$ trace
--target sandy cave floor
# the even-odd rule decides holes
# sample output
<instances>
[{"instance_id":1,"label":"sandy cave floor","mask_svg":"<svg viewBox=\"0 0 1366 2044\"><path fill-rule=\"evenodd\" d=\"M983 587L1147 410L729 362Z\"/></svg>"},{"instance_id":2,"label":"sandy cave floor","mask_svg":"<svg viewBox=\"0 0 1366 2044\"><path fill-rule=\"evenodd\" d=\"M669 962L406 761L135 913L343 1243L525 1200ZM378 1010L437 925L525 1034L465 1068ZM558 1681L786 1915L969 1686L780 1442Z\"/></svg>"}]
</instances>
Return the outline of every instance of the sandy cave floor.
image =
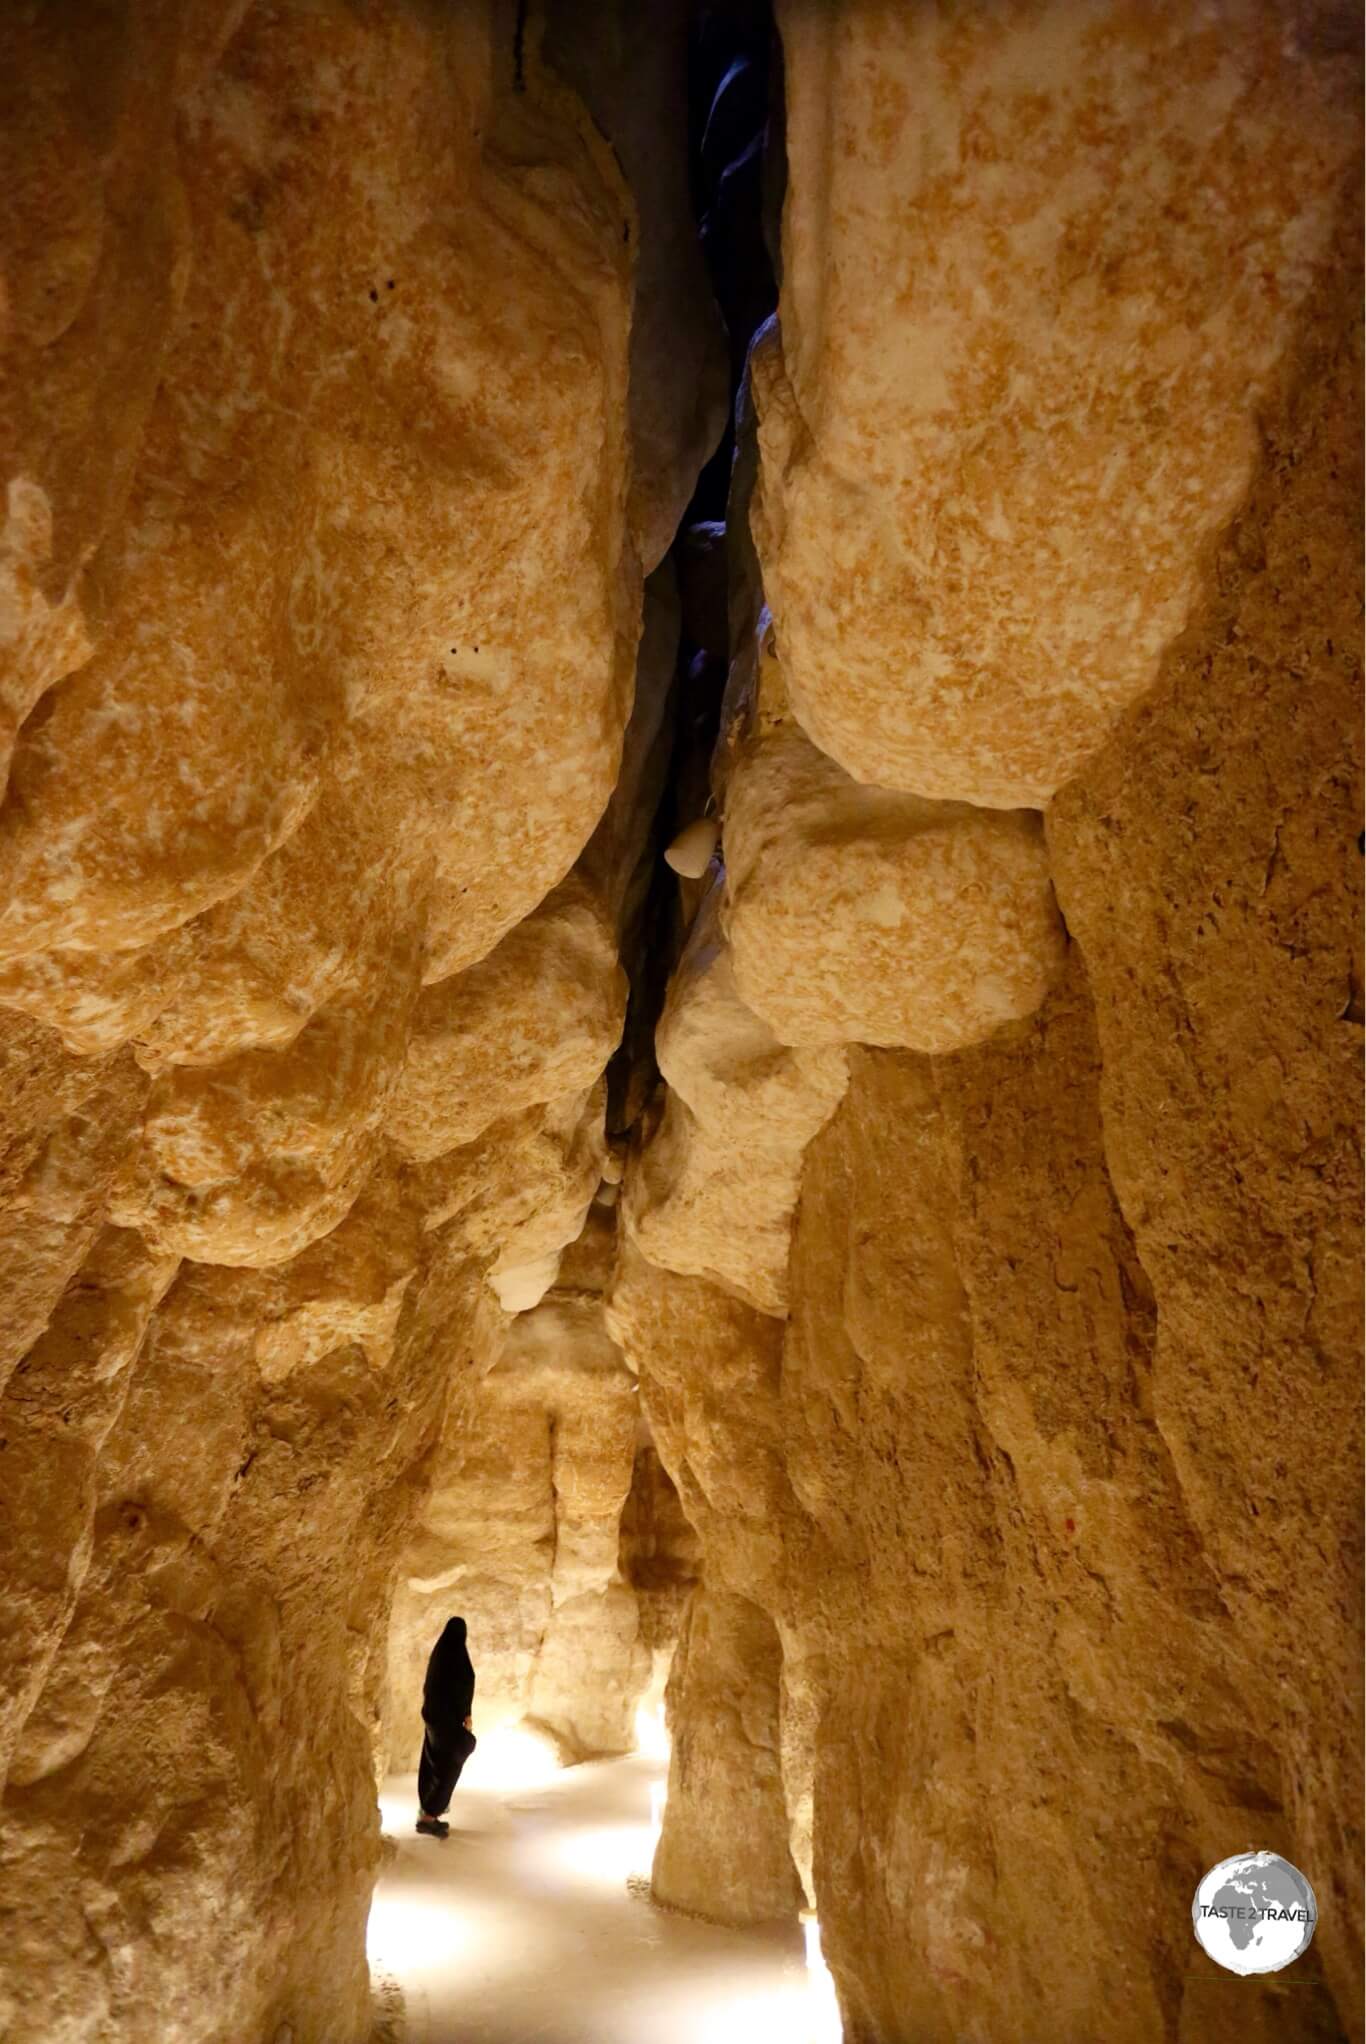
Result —
<instances>
[{"instance_id":1,"label":"sandy cave floor","mask_svg":"<svg viewBox=\"0 0 1366 2044\"><path fill-rule=\"evenodd\" d=\"M384 1829L393 1845L375 1892L367 1940L383 2036L408 2044L825 2044L839 2036L827 1974L806 1971L801 1930L729 1931L658 1909L648 1898L648 1872L653 1846L650 1791L665 1780L665 1765L639 1755L573 1767L543 1786L512 1791L460 1786L449 1814L452 1834L442 1843L416 1835L414 1777L390 1777L380 1798ZM392 2013L395 1983L403 1996L402 2018Z\"/></svg>"}]
</instances>

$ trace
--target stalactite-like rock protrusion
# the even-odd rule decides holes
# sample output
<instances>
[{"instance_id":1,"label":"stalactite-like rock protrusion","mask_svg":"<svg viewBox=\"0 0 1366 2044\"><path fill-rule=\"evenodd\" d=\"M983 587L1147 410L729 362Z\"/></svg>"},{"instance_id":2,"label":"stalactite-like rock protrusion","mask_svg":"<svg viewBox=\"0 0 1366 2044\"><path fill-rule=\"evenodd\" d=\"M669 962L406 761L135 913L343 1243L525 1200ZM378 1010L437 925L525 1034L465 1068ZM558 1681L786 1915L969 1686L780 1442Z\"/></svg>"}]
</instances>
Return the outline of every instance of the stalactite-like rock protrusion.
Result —
<instances>
[{"instance_id":1,"label":"stalactite-like rock protrusion","mask_svg":"<svg viewBox=\"0 0 1366 2044\"><path fill-rule=\"evenodd\" d=\"M782 1529L789 1496L780 1450L779 1363L783 1323L701 1279L655 1268L625 1240L606 1317L625 1358L640 1374L641 1396L658 1449L701 1544L701 1582L693 1596L669 1683L668 1710L673 1737L669 1790L652 1882L657 1900L730 1924L764 1922L795 1913L803 1894L791 1847L782 1778L783 1705L779 1640L773 1617L781 1599Z\"/></svg>"},{"instance_id":2,"label":"stalactite-like rock protrusion","mask_svg":"<svg viewBox=\"0 0 1366 2044\"><path fill-rule=\"evenodd\" d=\"M663 1121L627 1185L626 1228L650 1260L668 1269L712 1279L766 1313L783 1309L788 1233L802 1149L833 1109L845 1085L845 1061L840 1048L789 1051L737 994L730 955L718 931L718 886L700 908L655 1038L660 1070L670 1088Z\"/></svg>"},{"instance_id":3,"label":"stalactite-like rock protrusion","mask_svg":"<svg viewBox=\"0 0 1366 2044\"><path fill-rule=\"evenodd\" d=\"M634 1712L653 1675L653 1641L643 1636L635 1592L620 1570L620 1521L633 1478L639 1419L636 1385L604 1323L602 1292L615 1246L610 1213L597 1205L541 1300L491 1335L475 1376L453 1398L430 1471L430 1487L405 1553L390 1627L384 1745L394 1771L411 1770L427 1656L447 1614L464 1614L479 1668L480 1733L530 1716L556 1734L565 1753L575 1758L629 1750L634 1740Z\"/></svg>"},{"instance_id":4,"label":"stalactite-like rock protrusion","mask_svg":"<svg viewBox=\"0 0 1366 2044\"><path fill-rule=\"evenodd\" d=\"M665 1816L651 1884L657 1901L718 1921L746 1923L791 1919L801 1900L800 1884L788 1850L788 1824L779 1754L779 1695L781 1652L773 1622L761 1607L741 1596L707 1586L695 1593L675 1654L669 1689L669 1716L676 1729ZM714 1813L723 1807L728 1813L724 1850L718 1853Z\"/></svg>"}]
</instances>

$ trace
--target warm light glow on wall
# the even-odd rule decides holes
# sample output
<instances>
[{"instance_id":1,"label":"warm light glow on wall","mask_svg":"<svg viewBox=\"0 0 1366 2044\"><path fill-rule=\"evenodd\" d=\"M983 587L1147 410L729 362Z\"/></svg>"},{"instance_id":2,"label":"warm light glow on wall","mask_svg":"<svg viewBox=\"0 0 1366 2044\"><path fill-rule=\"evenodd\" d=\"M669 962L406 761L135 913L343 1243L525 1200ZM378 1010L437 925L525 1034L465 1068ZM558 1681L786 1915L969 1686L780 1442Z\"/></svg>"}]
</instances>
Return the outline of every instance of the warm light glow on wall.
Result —
<instances>
[{"instance_id":1,"label":"warm light glow on wall","mask_svg":"<svg viewBox=\"0 0 1366 2044\"><path fill-rule=\"evenodd\" d=\"M648 1759L665 1762L670 1758L671 1744L662 1706L657 1705L652 1708L642 1704L635 1713L635 1729L636 1751Z\"/></svg>"},{"instance_id":2,"label":"warm light glow on wall","mask_svg":"<svg viewBox=\"0 0 1366 2044\"><path fill-rule=\"evenodd\" d=\"M814 1911L802 1911L810 2011L809 2044L840 2044L843 2033L834 1981L823 1958L819 1920Z\"/></svg>"}]
</instances>

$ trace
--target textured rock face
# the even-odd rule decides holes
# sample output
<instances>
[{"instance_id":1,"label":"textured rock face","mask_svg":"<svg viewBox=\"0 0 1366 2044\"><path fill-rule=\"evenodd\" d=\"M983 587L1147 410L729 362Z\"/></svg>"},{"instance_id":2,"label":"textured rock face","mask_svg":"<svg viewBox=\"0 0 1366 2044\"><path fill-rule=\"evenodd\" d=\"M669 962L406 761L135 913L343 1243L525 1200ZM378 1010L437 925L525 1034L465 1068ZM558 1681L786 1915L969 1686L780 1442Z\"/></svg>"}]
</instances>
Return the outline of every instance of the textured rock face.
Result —
<instances>
[{"instance_id":1,"label":"textured rock face","mask_svg":"<svg viewBox=\"0 0 1366 2044\"><path fill-rule=\"evenodd\" d=\"M717 890L713 889L698 914L656 1036L656 1054L670 1091L662 1125L629 1185L625 1211L626 1227L653 1262L688 1275L711 1277L764 1312L782 1309L788 1230L802 1148L836 1104L845 1083L844 1058L840 1049L788 1051L737 993L730 957L717 929Z\"/></svg>"},{"instance_id":2,"label":"textured rock face","mask_svg":"<svg viewBox=\"0 0 1366 2044\"><path fill-rule=\"evenodd\" d=\"M985 14L779 1L785 60L789 178L783 233L782 347L757 388L765 461L755 528L796 712L813 740L858 780L997 807L1041 806L1156 679L1160 657L1197 600L1201 551L1238 507L1257 462L1256 415L1328 239L1337 188L1357 145L1350 58L1355 36L1344 9L1240 0L1214 16L1117 0L1078 16L1067 0Z\"/></svg>"},{"instance_id":3,"label":"textured rock face","mask_svg":"<svg viewBox=\"0 0 1366 2044\"><path fill-rule=\"evenodd\" d=\"M620 1531L619 1565L636 1598L638 1636L651 1655L652 1670L646 1708L662 1704L666 1683L688 1602L698 1578L701 1546L654 1444L638 1437L631 1490L623 1510Z\"/></svg>"},{"instance_id":4,"label":"textured rock face","mask_svg":"<svg viewBox=\"0 0 1366 2044\"><path fill-rule=\"evenodd\" d=\"M706 1114L686 1033L707 924L678 969L658 1041L669 1096L627 1171L628 1230L609 1314L702 1547L703 1589L761 1607L781 1648L754 1743L679 1658L671 1689L676 1761L655 1890L692 1907L711 1880L735 1918L782 1890L783 1855L745 1859L778 1750L791 1858L816 1909L850 2040L1347 2038L1360 2028L1361 1587L1360 324L1358 36L1341 9L1235 6L1214 24L1176 9L1007 9L992 16L794 5L779 7L787 69L788 171L781 315L749 357L758 439L739 443L730 533L732 670L712 787L722 810L724 989L764 1026L769 1073L820 1048L846 1075L818 1120L773 1088L791 1137L780 1185L730 1092ZM1252 1836L1292 1858L1320 1894L1320 1934L1292 1976L1228 1984L1191 1940L1190 1899L1201 1873ZM753 1185L706 1213L697 1186ZM771 1635L756 1627L745 1659L770 1672ZM763 1286L747 1257L763 1219Z\"/></svg>"},{"instance_id":5,"label":"textured rock face","mask_svg":"<svg viewBox=\"0 0 1366 2044\"><path fill-rule=\"evenodd\" d=\"M617 963L615 932L603 905L581 881L571 878L476 966L424 992L414 1010L403 1070L393 1092L386 1124L392 1139L406 1154L424 1162L477 1136L494 1121L544 1100L576 1094L593 1084L619 1040L625 1008L625 977Z\"/></svg>"},{"instance_id":6,"label":"textured rock face","mask_svg":"<svg viewBox=\"0 0 1366 2044\"><path fill-rule=\"evenodd\" d=\"M778 1400L782 1320L756 1310L706 1281L657 1269L628 1242L623 1245L608 1311L608 1324L630 1366L641 1373L641 1390L656 1446L702 1547L706 1581L771 1606L777 1592L782 1549L780 1520L788 1490L779 1445Z\"/></svg>"},{"instance_id":7,"label":"textured rock face","mask_svg":"<svg viewBox=\"0 0 1366 2044\"><path fill-rule=\"evenodd\" d=\"M386 1691L389 1596L440 1441L495 1406L508 1467L554 1411L558 1551L537 1706L582 1748L610 1745L653 1665L616 1552L638 1431L635 1387L602 1334L585 1348L576 1293L540 1358L533 1329L511 1337L489 1281L538 1295L581 1230L605 1163L603 1069L620 1035L624 995L617 942L649 809L677 608L661 585L623 768L641 611L628 400L637 211L604 135L500 5L435 13L384 3L19 12L3 22L6 515L0 547L0 718L7 792L0 814L0 1223L5 1346L0 1371L0 1867L6 1934L0 2028L17 2042L130 2037L345 2044L370 2030L362 1934L377 1846L371 1751ZM593 1691L573 1665L602 1639L621 1670ZM654 422L675 492L693 456Z\"/></svg>"},{"instance_id":8,"label":"textured rock face","mask_svg":"<svg viewBox=\"0 0 1366 2044\"><path fill-rule=\"evenodd\" d=\"M839 1045L850 1041L931 1051L954 1049L1037 1007L1060 960L1063 945L1038 814L935 802L857 783L815 747L772 698L782 699L767 631L760 658L754 735L735 745L726 788L726 922L738 992L789 1046Z\"/></svg>"},{"instance_id":9,"label":"textured rock face","mask_svg":"<svg viewBox=\"0 0 1366 2044\"><path fill-rule=\"evenodd\" d=\"M1337 2043L1360 2032L1361 565L1358 25L1336 1L904 8L780 0L788 155L780 315L749 353L729 519L661 558L724 412L718 333L686 215L684 7L168 0L161 8L10 8L0 20L0 467L0 2033L27 2044L361 2044L370 2032L363 1931L378 1844L374 1761L412 1766L425 1655L451 1610L469 1618L481 1734L529 1716L572 1757L622 1750L665 1682L674 1746L655 1897L739 1925L817 1908L850 2044ZM1314 1949L1286 1977L1226 1981L1189 1935L1196 1879L1249 1841L1286 1852L1319 1895ZM706 693L731 657L711 782L720 856L667 901L650 884L661 800L704 828ZM746 153L712 224L737 266L778 166ZM702 156L764 125L744 80Z\"/></svg>"},{"instance_id":10,"label":"textured rock face","mask_svg":"<svg viewBox=\"0 0 1366 2044\"><path fill-rule=\"evenodd\" d=\"M640 1378L641 1395L661 1457L699 1539L702 1584L691 1600L670 1676L666 1705L673 1741L668 1794L652 1880L657 1900L715 1920L753 1924L791 1915L802 1899L784 1797L782 1659L773 1613L780 1608L784 1519L790 1499L780 1443L779 1372L782 1322L698 1278L661 1270L648 1263L627 1239L622 1246L607 1322Z\"/></svg>"},{"instance_id":11,"label":"textured rock face","mask_svg":"<svg viewBox=\"0 0 1366 2044\"><path fill-rule=\"evenodd\" d=\"M842 1112L809 1152L792 1264L793 1307L783 1358L784 1435L800 1513L790 1534L790 1617L814 1694L814 1884L830 1958L854 2037L1031 2034L1029 2010L1047 1993L1054 2035L1220 2036L1229 2017L1271 2038L1285 2019L1284 2002L1226 2012L1189 1937L1187 1866L1202 1871L1230 1830L1268 1831L1287 1849L1272 1742L1248 1727L1242 1698L1257 1681L1257 1661L1231 1625L1152 1410L1154 1312L1145 1277L1106 1177L1097 1100L1098 1057L1080 962L1036 1022L983 1049L940 1061L860 1053Z\"/></svg>"},{"instance_id":12,"label":"textured rock face","mask_svg":"<svg viewBox=\"0 0 1366 2044\"><path fill-rule=\"evenodd\" d=\"M1361 1027L1361 918L1359 253L1349 205L1330 277L1314 301L1285 397L1268 422L1263 470L1214 562L1206 597L1143 711L1050 812L1049 834L1062 897L1095 985L1107 1157L1158 1307L1155 1410L1255 1687L1280 1694L1273 1720L1279 1798L1303 1864L1318 1868L1323 1956L1350 2030L1360 1995L1360 1561L1361 1148L1358 1109ZM1134 957L1161 957L1162 972L1135 973Z\"/></svg>"},{"instance_id":13,"label":"textured rock face","mask_svg":"<svg viewBox=\"0 0 1366 2044\"><path fill-rule=\"evenodd\" d=\"M626 1751L634 1744L634 1714L652 1679L658 1623L643 1622L633 1580L621 1566L621 1520L637 1464L637 1386L604 1324L602 1293L614 1239L610 1213L598 1206L541 1302L512 1321L481 1375L452 1400L431 1468L431 1486L405 1554L390 1630L384 1739L387 1762L398 1771L412 1771L421 1737L421 1695L427 1657L448 1615L465 1615L476 1672L480 1735L529 1716L553 1732L567 1758Z\"/></svg>"},{"instance_id":14,"label":"textured rock face","mask_svg":"<svg viewBox=\"0 0 1366 2044\"><path fill-rule=\"evenodd\" d=\"M802 1896L788 1848L788 1826L780 1764L778 1707L781 1652L771 1618L749 1599L709 1587L695 1594L675 1654L668 1692L668 1715L676 1730L666 1810L652 1873L653 1894L662 1903L722 1921L749 1922L790 1918ZM717 1835L716 1812L728 1811L724 1841Z\"/></svg>"}]
</instances>

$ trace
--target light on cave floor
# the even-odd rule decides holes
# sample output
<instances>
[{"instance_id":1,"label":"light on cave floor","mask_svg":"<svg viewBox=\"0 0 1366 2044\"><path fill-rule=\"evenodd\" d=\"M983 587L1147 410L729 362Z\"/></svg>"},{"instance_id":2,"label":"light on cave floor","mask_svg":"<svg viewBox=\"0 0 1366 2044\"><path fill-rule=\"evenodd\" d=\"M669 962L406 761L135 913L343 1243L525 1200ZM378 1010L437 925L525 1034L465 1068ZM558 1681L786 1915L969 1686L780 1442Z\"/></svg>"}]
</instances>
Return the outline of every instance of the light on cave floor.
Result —
<instances>
[{"instance_id":1,"label":"light on cave floor","mask_svg":"<svg viewBox=\"0 0 1366 2044\"><path fill-rule=\"evenodd\" d=\"M809 2032L810 2044L841 2044L842 2024L834 1982L823 1956L819 1921L815 1911L802 1911L802 1918L806 1966L808 1978Z\"/></svg>"},{"instance_id":2,"label":"light on cave floor","mask_svg":"<svg viewBox=\"0 0 1366 2044\"><path fill-rule=\"evenodd\" d=\"M580 1889L596 1888L614 1891L623 1889L632 1878L649 1878L653 1852L649 1829L645 1823L631 1823L581 1826L563 1832L551 1843L547 1843L536 1856L544 1863L548 1860L562 1878L566 1878Z\"/></svg>"},{"instance_id":3,"label":"light on cave floor","mask_svg":"<svg viewBox=\"0 0 1366 2044\"><path fill-rule=\"evenodd\" d=\"M413 1828L417 1813L416 1793L406 1796L387 1786L377 1797L381 1821L381 1830L386 1836L394 1837Z\"/></svg>"},{"instance_id":4,"label":"light on cave floor","mask_svg":"<svg viewBox=\"0 0 1366 2044\"><path fill-rule=\"evenodd\" d=\"M554 1740L524 1723L506 1723L479 1737L478 1747L463 1771L456 1793L457 1800L472 1791L498 1797L546 1787L563 1773ZM417 1814L416 1793L401 1788L402 1777L393 1777L378 1796L382 1830L391 1837L413 1829Z\"/></svg>"},{"instance_id":5,"label":"light on cave floor","mask_svg":"<svg viewBox=\"0 0 1366 2044\"><path fill-rule=\"evenodd\" d=\"M462 1776L463 1787L506 1793L543 1787L556 1779L562 1771L557 1749L552 1739L524 1723L508 1723L480 1736L479 1743Z\"/></svg>"},{"instance_id":6,"label":"light on cave floor","mask_svg":"<svg viewBox=\"0 0 1366 2044\"><path fill-rule=\"evenodd\" d=\"M467 1913L452 1909L448 1898L435 1886L416 1891L411 1885L387 1890L381 1885L374 1896L367 1925L367 1957L374 1972L404 1980L425 1973L458 1971L468 1960L474 1930Z\"/></svg>"},{"instance_id":7,"label":"light on cave floor","mask_svg":"<svg viewBox=\"0 0 1366 2044\"><path fill-rule=\"evenodd\" d=\"M813 2028L800 1994L737 1986L733 1992L693 2003L700 2026L694 2033L707 2044L828 2044L839 2044L840 2033Z\"/></svg>"},{"instance_id":8,"label":"light on cave floor","mask_svg":"<svg viewBox=\"0 0 1366 2044\"><path fill-rule=\"evenodd\" d=\"M451 1804L451 1838L440 1842L415 1835L416 1798L412 1777L389 1779L380 1798L385 1827L395 1842L375 1893L367 1945L375 1975L395 1980L405 1993L409 2044L524 2044L532 2037L554 2044L839 2044L838 2013L814 1918L797 1934L724 1930L652 1906L647 1881L666 1801L662 1763L635 1756L560 1770L542 1792L528 1799L462 1781ZM501 1764L497 1772L526 1785L525 1769Z\"/></svg>"}]
</instances>

